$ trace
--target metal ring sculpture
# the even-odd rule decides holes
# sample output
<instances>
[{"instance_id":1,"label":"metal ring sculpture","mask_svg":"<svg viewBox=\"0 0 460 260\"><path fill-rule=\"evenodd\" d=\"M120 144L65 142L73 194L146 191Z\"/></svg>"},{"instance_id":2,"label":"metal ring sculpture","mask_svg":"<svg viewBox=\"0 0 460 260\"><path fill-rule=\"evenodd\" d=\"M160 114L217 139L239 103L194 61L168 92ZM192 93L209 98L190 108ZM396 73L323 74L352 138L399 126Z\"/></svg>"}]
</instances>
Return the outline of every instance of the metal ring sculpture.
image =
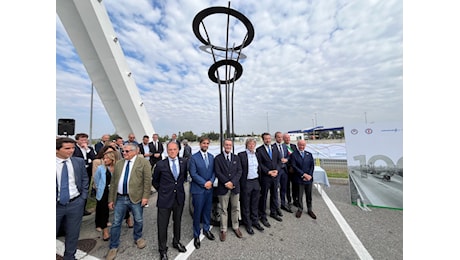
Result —
<instances>
[{"instance_id":1,"label":"metal ring sculpture","mask_svg":"<svg viewBox=\"0 0 460 260\"><path fill-rule=\"evenodd\" d=\"M209 79L218 84L219 89L220 111L220 135L221 149L223 145L224 136L223 131L223 114L222 97L221 84L225 84L226 124L226 138L233 138L230 133L230 126L232 129L232 134L234 134L233 106L234 82L242 76L243 70L242 66L238 61L247 57L241 53L241 50L249 45L254 40L254 28L251 22L242 13L230 8L230 1L228 7L210 7L202 10L194 17L192 25L194 33L198 40L206 46L200 46L200 49L213 55L214 64L209 68L208 75ZM206 30L203 20L207 17L214 14L227 14L227 38L226 47L213 45ZM232 47L228 47L229 23L229 17L232 16L240 21L246 28L247 32L245 37L239 45ZM225 66L228 73L225 73L225 79L221 79L219 76L219 69L221 66ZM222 51L226 53L225 59L217 61L216 57L222 57L222 55L216 55L215 51ZM206 34L206 39L200 34L200 25L202 25ZM231 67L235 70L232 76L230 70ZM237 54L235 60L234 57L235 53Z\"/></svg>"}]
</instances>

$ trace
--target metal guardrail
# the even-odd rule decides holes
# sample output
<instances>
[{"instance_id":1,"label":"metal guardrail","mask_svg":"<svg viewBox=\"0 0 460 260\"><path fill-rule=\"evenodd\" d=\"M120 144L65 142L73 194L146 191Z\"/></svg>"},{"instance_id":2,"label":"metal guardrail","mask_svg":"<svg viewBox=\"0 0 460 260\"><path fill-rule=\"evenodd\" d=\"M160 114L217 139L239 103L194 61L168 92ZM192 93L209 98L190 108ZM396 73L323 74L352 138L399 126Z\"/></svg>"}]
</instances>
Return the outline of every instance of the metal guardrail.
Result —
<instances>
[{"instance_id":1,"label":"metal guardrail","mask_svg":"<svg viewBox=\"0 0 460 260\"><path fill-rule=\"evenodd\" d=\"M336 171L342 172L346 172L348 171L347 164L347 160L344 159L317 159L317 163L319 161L319 166L323 168L326 172L331 171L338 172Z\"/></svg>"}]
</instances>

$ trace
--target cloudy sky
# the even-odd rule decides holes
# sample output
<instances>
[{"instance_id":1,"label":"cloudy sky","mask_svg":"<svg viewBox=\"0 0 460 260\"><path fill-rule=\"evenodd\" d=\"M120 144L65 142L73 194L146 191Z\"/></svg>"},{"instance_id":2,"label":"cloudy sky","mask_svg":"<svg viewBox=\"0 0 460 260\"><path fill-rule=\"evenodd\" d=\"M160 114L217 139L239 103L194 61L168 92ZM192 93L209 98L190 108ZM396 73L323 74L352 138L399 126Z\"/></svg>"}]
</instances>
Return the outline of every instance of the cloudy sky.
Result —
<instances>
[{"instance_id":1,"label":"cloudy sky","mask_svg":"<svg viewBox=\"0 0 460 260\"><path fill-rule=\"evenodd\" d=\"M243 75L235 83L234 102L235 132L239 134L284 131L307 128L316 125L335 127L358 123L402 122L403 118L403 3L397 0L383 1L290 1L230 1L231 8L245 15L251 22L255 31L254 41L241 51L248 57L240 62L243 68ZM105 0L104 3L155 131L161 136L191 130L196 134L212 131L219 132L219 96L217 84L208 79L208 71L213 62L213 56L199 49L202 44L192 32L192 21L198 12L212 6L228 6L229 1L147 1L141 0L119 1ZM56 124L59 118L72 118L76 120L76 132L89 132L91 87L91 81L56 13ZM95 89L93 112L93 138L98 138L104 133L114 133L116 131ZM225 44L227 16L223 15L213 15L204 21L211 40L215 45L221 46ZM238 45L242 42L245 30L241 23L234 20L228 43Z\"/></svg>"}]
</instances>

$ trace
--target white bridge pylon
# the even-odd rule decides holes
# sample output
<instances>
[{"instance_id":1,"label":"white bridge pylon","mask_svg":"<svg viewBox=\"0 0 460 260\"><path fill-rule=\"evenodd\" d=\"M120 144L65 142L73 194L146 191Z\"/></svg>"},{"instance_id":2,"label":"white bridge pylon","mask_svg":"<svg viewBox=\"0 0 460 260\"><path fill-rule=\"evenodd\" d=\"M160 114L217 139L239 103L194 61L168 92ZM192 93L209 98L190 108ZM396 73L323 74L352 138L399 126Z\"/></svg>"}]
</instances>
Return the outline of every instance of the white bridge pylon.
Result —
<instances>
[{"instance_id":1,"label":"white bridge pylon","mask_svg":"<svg viewBox=\"0 0 460 260\"><path fill-rule=\"evenodd\" d=\"M125 138L132 132L138 137L155 133L152 125L126 60L104 5L100 0L56 0L56 11L84 66L115 128L116 133Z\"/></svg>"}]
</instances>

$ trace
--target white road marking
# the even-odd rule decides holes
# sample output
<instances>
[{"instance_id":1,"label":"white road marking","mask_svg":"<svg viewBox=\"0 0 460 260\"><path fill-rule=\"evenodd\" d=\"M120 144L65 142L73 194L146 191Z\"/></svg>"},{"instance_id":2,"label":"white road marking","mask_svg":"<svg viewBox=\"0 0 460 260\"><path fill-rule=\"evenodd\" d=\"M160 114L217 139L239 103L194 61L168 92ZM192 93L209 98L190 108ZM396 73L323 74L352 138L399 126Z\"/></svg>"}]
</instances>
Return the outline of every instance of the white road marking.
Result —
<instances>
[{"instance_id":1,"label":"white road marking","mask_svg":"<svg viewBox=\"0 0 460 260\"><path fill-rule=\"evenodd\" d=\"M341 214L327 195L323 190L321 193L323 199L334 217L352 246L360 259L366 260L370 259L369 260L373 259L372 257L363 245L359 239L351 228ZM321 186L317 184L314 184L317 189L320 190Z\"/></svg>"},{"instance_id":2,"label":"white road marking","mask_svg":"<svg viewBox=\"0 0 460 260\"><path fill-rule=\"evenodd\" d=\"M100 259L90 255L87 253L78 249L75 255L75 258L79 260L100 260ZM57 239L56 240L56 254L63 256L64 252L65 246L63 242Z\"/></svg>"},{"instance_id":3,"label":"white road marking","mask_svg":"<svg viewBox=\"0 0 460 260\"><path fill-rule=\"evenodd\" d=\"M176 260L184 260L188 259L188 257L192 254L195 249L194 244L194 239L192 239L187 245L186 247L187 251L183 253L179 253L175 259ZM199 238L201 242L204 238L205 237L201 231ZM211 224L210 227L210 231L211 231L213 227Z\"/></svg>"}]
</instances>

